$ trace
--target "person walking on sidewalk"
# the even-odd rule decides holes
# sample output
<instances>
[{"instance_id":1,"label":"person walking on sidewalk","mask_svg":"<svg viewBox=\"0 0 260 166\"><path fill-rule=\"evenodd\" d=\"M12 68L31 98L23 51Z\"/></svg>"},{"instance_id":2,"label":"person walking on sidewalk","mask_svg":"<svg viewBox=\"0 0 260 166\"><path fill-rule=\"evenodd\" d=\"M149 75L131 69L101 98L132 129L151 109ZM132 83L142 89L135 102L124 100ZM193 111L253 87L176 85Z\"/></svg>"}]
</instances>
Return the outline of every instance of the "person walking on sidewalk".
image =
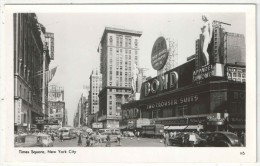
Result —
<instances>
[{"instance_id":1,"label":"person walking on sidewalk","mask_svg":"<svg viewBox=\"0 0 260 166\"><path fill-rule=\"evenodd\" d=\"M117 137L117 140L119 144L120 147L121 145L121 135L120 133Z\"/></svg>"},{"instance_id":2,"label":"person walking on sidewalk","mask_svg":"<svg viewBox=\"0 0 260 166\"><path fill-rule=\"evenodd\" d=\"M54 137L54 133L52 133L51 135L51 139L54 143L55 138Z\"/></svg>"},{"instance_id":3,"label":"person walking on sidewalk","mask_svg":"<svg viewBox=\"0 0 260 166\"><path fill-rule=\"evenodd\" d=\"M169 145L169 134L166 130L165 135L165 143L164 141L166 147L167 146Z\"/></svg>"},{"instance_id":4,"label":"person walking on sidewalk","mask_svg":"<svg viewBox=\"0 0 260 166\"><path fill-rule=\"evenodd\" d=\"M110 140L110 134L108 134L106 138L106 147L111 147L111 141L110 143L111 138Z\"/></svg>"},{"instance_id":5,"label":"person walking on sidewalk","mask_svg":"<svg viewBox=\"0 0 260 166\"><path fill-rule=\"evenodd\" d=\"M78 146L82 145L82 136L80 132L78 140Z\"/></svg>"},{"instance_id":6,"label":"person walking on sidewalk","mask_svg":"<svg viewBox=\"0 0 260 166\"><path fill-rule=\"evenodd\" d=\"M61 130L60 137L60 142L63 142L63 132Z\"/></svg>"}]
</instances>

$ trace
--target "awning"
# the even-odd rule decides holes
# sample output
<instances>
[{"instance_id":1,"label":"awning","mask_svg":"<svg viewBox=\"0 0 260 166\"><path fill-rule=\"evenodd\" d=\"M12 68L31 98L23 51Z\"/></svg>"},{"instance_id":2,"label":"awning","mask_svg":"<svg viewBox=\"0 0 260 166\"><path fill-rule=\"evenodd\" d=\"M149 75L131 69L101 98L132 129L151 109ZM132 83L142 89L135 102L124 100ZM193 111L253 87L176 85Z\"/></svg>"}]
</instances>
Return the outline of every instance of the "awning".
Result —
<instances>
[{"instance_id":1,"label":"awning","mask_svg":"<svg viewBox=\"0 0 260 166\"><path fill-rule=\"evenodd\" d=\"M198 125L191 125L187 126L164 126L164 129L167 130L181 130L188 129L192 129L196 130L198 127ZM200 129L203 129L204 128L203 125L200 125Z\"/></svg>"},{"instance_id":2,"label":"awning","mask_svg":"<svg viewBox=\"0 0 260 166\"><path fill-rule=\"evenodd\" d=\"M245 129L245 125L241 124L230 124L229 126L234 129Z\"/></svg>"}]
</instances>

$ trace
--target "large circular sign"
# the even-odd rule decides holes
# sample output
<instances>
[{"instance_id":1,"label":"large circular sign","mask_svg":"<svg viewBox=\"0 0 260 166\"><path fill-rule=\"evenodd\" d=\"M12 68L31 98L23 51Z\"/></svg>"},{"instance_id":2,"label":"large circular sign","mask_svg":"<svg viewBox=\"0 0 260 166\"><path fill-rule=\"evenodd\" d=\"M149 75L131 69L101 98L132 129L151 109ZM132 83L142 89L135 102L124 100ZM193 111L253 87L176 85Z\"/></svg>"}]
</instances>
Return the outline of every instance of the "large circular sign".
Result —
<instances>
[{"instance_id":1,"label":"large circular sign","mask_svg":"<svg viewBox=\"0 0 260 166\"><path fill-rule=\"evenodd\" d=\"M151 63L153 67L155 70L159 70L163 68L167 61L169 52L168 52L166 40L164 37L159 37L155 42L152 49L151 59Z\"/></svg>"}]
</instances>

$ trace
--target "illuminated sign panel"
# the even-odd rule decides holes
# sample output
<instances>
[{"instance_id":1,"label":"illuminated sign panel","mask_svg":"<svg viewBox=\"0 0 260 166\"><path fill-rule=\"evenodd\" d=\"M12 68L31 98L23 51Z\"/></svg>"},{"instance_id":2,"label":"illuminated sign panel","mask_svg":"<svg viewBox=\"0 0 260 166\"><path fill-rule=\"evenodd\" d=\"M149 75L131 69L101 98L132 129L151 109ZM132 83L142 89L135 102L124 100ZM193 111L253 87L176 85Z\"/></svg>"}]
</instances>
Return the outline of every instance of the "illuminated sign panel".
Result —
<instances>
[{"instance_id":1,"label":"illuminated sign panel","mask_svg":"<svg viewBox=\"0 0 260 166\"><path fill-rule=\"evenodd\" d=\"M58 86L53 85L49 87L48 92L48 101L63 101L64 97L64 91L63 87L60 87Z\"/></svg>"},{"instance_id":2,"label":"illuminated sign panel","mask_svg":"<svg viewBox=\"0 0 260 166\"><path fill-rule=\"evenodd\" d=\"M92 124L92 128L99 129L103 128L103 123L99 122L95 122L93 123Z\"/></svg>"},{"instance_id":3,"label":"illuminated sign panel","mask_svg":"<svg viewBox=\"0 0 260 166\"><path fill-rule=\"evenodd\" d=\"M208 65L204 66L199 69L194 71L193 74L193 82L196 82L201 81L207 79L211 77L223 77L224 75L224 65L222 64L217 63L213 65Z\"/></svg>"},{"instance_id":4,"label":"illuminated sign panel","mask_svg":"<svg viewBox=\"0 0 260 166\"><path fill-rule=\"evenodd\" d=\"M48 46L49 55L51 60L54 60L54 33L52 33L46 32L45 35L45 40Z\"/></svg>"},{"instance_id":5,"label":"illuminated sign panel","mask_svg":"<svg viewBox=\"0 0 260 166\"><path fill-rule=\"evenodd\" d=\"M226 73L227 79L232 81L239 82L246 82L246 71L245 67L229 66L227 66L226 69Z\"/></svg>"},{"instance_id":6,"label":"illuminated sign panel","mask_svg":"<svg viewBox=\"0 0 260 166\"><path fill-rule=\"evenodd\" d=\"M20 125L22 120L22 99L17 99L19 100L15 100L15 110L16 114L15 119L15 123L18 125Z\"/></svg>"},{"instance_id":7,"label":"illuminated sign panel","mask_svg":"<svg viewBox=\"0 0 260 166\"><path fill-rule=\"evenodd\" d=\"M168 58L169 53L167 49L167 43L165 38L163 37L159 37L155 42L152 49L151 60L152 66L155 70L159 70L163 68Z\"/></svg>"},{"instance_id":8,"label":"illuminated sign panel","mask_svg":"<svg viewBox=\"0 0 260 166\"><path fill-rule=\"evenodd\" d=\"M192 83L192 76L193 72L195 69L195 60L192 60L171 70L166 72L163 74L153 78L143 83L142 82L141 93L140 98L142 99L148 97L153 96L157 94L176 89L184 86L189 85Z\"/></svg>"}]
</instances>

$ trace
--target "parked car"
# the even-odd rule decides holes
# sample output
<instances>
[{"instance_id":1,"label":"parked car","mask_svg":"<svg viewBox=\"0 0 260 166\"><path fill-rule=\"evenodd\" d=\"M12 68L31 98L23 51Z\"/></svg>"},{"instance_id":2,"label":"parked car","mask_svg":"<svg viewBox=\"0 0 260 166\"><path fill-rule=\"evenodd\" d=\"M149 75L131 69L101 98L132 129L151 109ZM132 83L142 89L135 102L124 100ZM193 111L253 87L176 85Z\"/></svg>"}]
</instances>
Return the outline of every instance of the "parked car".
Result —
<instances>
[{"instance_id":1,"label":"parked car","mask_svg":"<svg viewBox=\"0 0 260 166\"><path fill-rule=\"evenodd\" d=\"M24 145L26 135L24 134L22 135L14 135L14 146L16 147L20 147L23 143Z\"/></svg>"},{"instance_id":2,"label":"parked car","mask_svg":"<svg viewBox=\"0 0 260 166\"><path fill-rule=\"evenodd\" d=\"M135 136L133 132L129 131L126 131L123 133L124 137L134 137Z\"/></svg>"},{"instance_id":3,"label":"parked car","mask_svg":"<svg viewBox=\"0 0 260 166\"><path fill-rule=\"evenodd\" d=\"M173 139L173 137L169 138L169 141L170 145L175 145L187 147L192 146L200 146L198 147L205 146L206 144L206 140L201 138L198 134L191 132L180 132L182 133L178 133Z\"/></svg>"},{"instance_id":4,"label":"parked car","mask_svg":"<svg viewBox=\"0 0 260 166\"><path fill-rule=\"evenodd\" d=\"M100 138L102 142L106 142L107 135L110 134L110 141L113 142L117 142L118 135L122 135L121 134L119 129L101 129L99 130L100 134Z\"/></svg>"},{"instance_id":5,"label":"parked car","mask_svg":"<svg viewBox=\"0 0 260 166\"><path fill-rule=\"evenodd\" d=\"M17 140L21 140L19 143L19 141L15 143L15 147L41 147L43 146L42 142L42 138L40 136L36 135L27 135L23 136L17 136Z\"/></svg>"},{"instance_id":6,"label":"parked car","mask_svg":"<svg viewBox=\"0 0 260 166\"><path fill-rule=\"evenodd\" d=\"M47 134L38 134L38 137L41 137L41 142L43 147L53 147L53 141L51 140L51 136Z\"/></svg>"},{"instance_id":7,"label":"parked car","mask_svg":"<svg viewBox=\"0 0 260 166\"><path fill-rule=\"evenodd\" d=\"M207 146L222 147L226 147L239 146L237 147L243 146L243 145L239 139L238 136L233 133L229 132L213 132L208 134L207 142Z\"/></svg>"}]
</instances>

